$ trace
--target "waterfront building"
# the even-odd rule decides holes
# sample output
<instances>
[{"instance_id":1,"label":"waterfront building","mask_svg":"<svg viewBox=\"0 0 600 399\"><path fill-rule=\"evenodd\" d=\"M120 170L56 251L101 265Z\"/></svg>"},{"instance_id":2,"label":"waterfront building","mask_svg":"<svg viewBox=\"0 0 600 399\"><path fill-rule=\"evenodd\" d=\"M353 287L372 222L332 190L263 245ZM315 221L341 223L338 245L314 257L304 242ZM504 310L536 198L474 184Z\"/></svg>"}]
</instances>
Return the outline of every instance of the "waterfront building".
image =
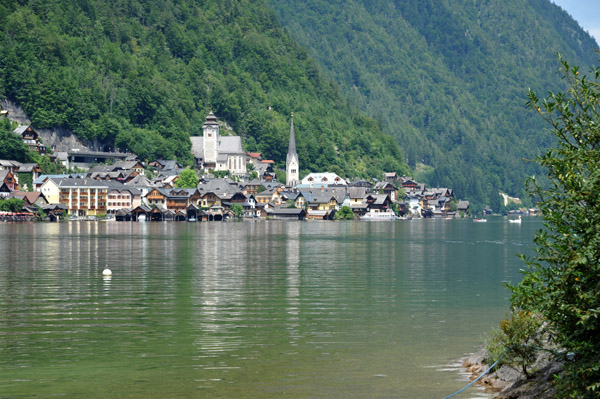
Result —
<instances>
[{"instance_id":1,"label":"waterfront building","mask_svg":"<svg viewBox=\"0 0 600 399\"><path fill-rule=\"evenodd\" d=\"M60 196L59 200L61 204L65 205L69 214L82 217L102 215L107 213L107 193L109 189L107 182L90 179L83 179L75 178L73 179L63 179L57 182L60 192Z\"/></svg>"}]
</instances>

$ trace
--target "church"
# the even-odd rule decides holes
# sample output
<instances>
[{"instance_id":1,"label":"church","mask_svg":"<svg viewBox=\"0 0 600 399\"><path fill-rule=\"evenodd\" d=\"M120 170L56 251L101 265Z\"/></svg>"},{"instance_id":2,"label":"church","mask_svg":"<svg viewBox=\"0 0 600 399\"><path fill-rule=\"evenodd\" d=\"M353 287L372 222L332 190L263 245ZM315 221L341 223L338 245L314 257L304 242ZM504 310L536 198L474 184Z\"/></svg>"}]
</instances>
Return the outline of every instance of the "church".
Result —
<instances>
[{"instance_id":1,"label":"church","mask_svg":"<svg viewBox=\"0 0 600 399\"><path fill-rule=\"evenodd\" d=\"M298 184L299 180L299 162L298 155L296 149L295 134L294 130L293 117L293 113L292 115L289 140L287 157L286 158L286 186L290 187L294 187Z\"/></svg>"},{"instance_id":2,"label":"church","mask_svg":"<svg viewBox=\"0 0 600 399\"><path fill-rule=\"evenodd\" d=\"M243 147L241 137L237 136L220 136L220 128L216 117L211 110L203 125L203 137L196 136L190 137L192 145L191 151L195 159L196 168L205 172L212 171L229 171L232 175L241 176L247 174L246 163L246 153Z\"/></svg>"}]
</instances>

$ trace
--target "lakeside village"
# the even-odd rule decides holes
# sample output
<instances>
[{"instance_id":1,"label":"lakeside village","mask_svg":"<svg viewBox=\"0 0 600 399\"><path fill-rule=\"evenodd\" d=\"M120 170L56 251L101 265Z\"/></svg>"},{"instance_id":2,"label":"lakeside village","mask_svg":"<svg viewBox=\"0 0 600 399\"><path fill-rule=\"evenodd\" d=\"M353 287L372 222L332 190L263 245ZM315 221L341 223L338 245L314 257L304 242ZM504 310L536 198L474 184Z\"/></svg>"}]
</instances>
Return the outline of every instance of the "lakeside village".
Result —
<instances>
[{"instance_id":1,"label":"lakeside village","mask_svg":"<svg viewBox=\"0 0 600 399\"><path fill-rule=\"evenodd\" d=\"M70 219L132 221L221 221L236 218L306 220L332 220L338 218L368 220L392 220L417 217L452 218L469 214L469 201L455 201L453 190L448 188L428 188L410 178L387 172L381 181L356 180L348 181L333 173L311 173L300 179L293 120L292 116L286 162L286 183L278 182L273 167L273 161L262 159L261 153L245 153L240 136L222 136L217 118L211 111L203 124L203 136L190 138L197 172L192 175L198 182L196 188L178 188L178 181L184 175L182 166L173 160L155 160L146 165L130 154L77 150L53 152L54 162L62 162L68 170L88 170L84 173L53 175L42 175L39 165L0 159L0 197L4 199L14 198L25 201L21 212L0 212L0 221L38 220L56 221ZM15 131L33 151L44 155L46 148L35 129L27 125L18 127Z\"/></svg>"}]
</instances>

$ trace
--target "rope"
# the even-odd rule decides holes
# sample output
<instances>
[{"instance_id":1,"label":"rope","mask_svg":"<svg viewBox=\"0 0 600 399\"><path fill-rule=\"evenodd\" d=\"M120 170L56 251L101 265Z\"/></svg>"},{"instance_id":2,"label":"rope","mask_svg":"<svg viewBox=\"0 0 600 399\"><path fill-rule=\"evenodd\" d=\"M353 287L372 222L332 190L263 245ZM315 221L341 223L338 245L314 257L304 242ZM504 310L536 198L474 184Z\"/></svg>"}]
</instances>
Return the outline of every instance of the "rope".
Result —
<instances>
[{"instance_id":1,"label":"rope","mask_svg":"<svg viewBox=\"0 0 600 399\"><path fill-rule=\"evenodd\" d=\"M466 389L476 382L480 379L496 366L502 359L512 348L513 347L509 347L490 367L487 370L474 380L464 387L458 391L450 395L443 398L443 399L447 399L452 397L458 394Z\"/></svg>"}]
</instances>

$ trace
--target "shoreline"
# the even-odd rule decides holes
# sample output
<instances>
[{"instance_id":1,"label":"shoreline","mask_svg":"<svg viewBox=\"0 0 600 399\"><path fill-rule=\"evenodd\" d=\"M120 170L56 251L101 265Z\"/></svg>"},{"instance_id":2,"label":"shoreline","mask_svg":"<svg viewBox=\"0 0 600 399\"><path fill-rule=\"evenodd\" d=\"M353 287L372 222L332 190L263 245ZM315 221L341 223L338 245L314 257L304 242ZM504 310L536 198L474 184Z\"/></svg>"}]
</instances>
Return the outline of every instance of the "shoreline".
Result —
<instances>
[{"instance_id":1,"label":"shoreline","mask_svg":"<svg viewBox=\"0 0 600 399\"><path fill-rule=\"evenodd\" d=\"M545 353L541 353L538 358L532 369L531 378L527 379L522 373L511 367L503 365L488 374L476 383L484 387L486 392L494 394L493 399L554 399L556 396L556 388L553 383L554 376L562 371L562 364L551 359L549 355ZM470 380L473 381L488 369L489 365L485 363L487 353L485 349L482 349L477 352L471 354L464 358L462 366L465 372L471 374Z\"/></svg>"}]
</instances>

